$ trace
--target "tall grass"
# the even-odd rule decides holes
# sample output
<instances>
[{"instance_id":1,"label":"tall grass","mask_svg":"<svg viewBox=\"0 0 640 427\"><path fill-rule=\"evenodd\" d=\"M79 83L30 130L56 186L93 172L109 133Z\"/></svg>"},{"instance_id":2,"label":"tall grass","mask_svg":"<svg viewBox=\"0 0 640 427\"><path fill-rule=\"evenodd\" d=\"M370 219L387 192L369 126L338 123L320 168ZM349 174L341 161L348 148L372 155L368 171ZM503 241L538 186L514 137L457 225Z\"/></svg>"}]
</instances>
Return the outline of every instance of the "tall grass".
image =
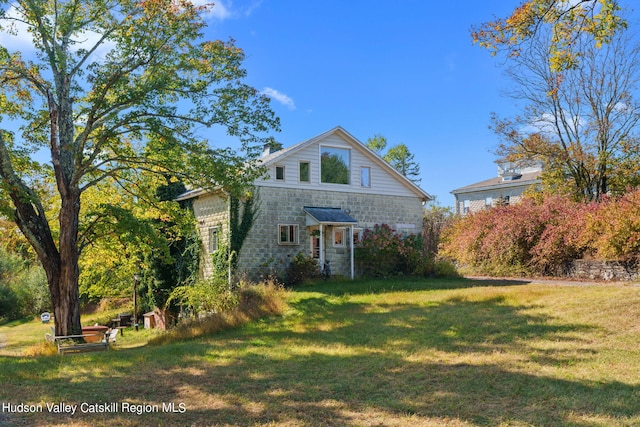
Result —
<instances>
[{"instance_id":1,"label":"tall grass","mask_svg":"<svg viewBox=\"0 0 640 427\"><path fill-rule=\"evenodd\" d=\"M10 414L6 425L90 425L351 426L566 426L579 427L640 425L640 293L637 286L615 285L589 286L562 286L531 283L527 281L433 280L410 279L345 282L333 281L285 292L288 306L264 307L260 289L245 299L249 313L262 313L280 309L284 315L247 322L232 329L185 340L188 331L161 345L63 357L0 357L0 401L13 403L64 402L78 404L83 402L184 403L185 412L136 414L123 411L107 414Z\"/></svg>"},{"instance_id":2,"label":"tall grass","mask_svg":"<svg viewBox=\"0 0 640 427\"><path fill-rule=\"evenodd\" d=\"M165 345L175 341L195 338L238 327L255 320L265 317L282 314L286 306L284 289L274 281L255 285L245 285L238 290L238 303L233 309L211 314L203 318L196 318L179 323L176 327L151 339L149 345Z\"/></svg>"}]
</instances>

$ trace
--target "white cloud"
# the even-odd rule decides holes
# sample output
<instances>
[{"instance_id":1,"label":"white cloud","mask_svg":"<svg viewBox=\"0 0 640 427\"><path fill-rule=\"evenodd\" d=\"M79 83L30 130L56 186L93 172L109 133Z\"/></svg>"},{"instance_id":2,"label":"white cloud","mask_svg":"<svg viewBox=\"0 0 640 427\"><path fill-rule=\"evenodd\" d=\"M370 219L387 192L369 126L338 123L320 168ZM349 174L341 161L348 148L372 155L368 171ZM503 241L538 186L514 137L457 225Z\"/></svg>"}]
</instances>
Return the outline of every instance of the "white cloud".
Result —
<instances>
[{"instance_id":1,"label":"white cloud","mask_svg":"<svg viewBox=\"0 0 640 427\"><path fill-rule=\"evenodd\" d=\"M25 54L32 53L36 50L32 34L28 31L29 25L25 23L21 13L12 5L7 11L2 24L6 31L0 32L0 44L11 51L20 51ZM72 52L76 52L81 49L91 50L100 40L102 36L98 33L93 31L83 31L85 32L75 34L73 38L75 43L71 44L70 48ZM103 60L107 53L115 47L115 43L112 42L108 41L102 41L100 46L92 53L92 58L99 60Z\"/></svg>"},{"instance_id":2,"label":"white cloud","mask_svg":"<svg viewBox=\"0 0 640 427\"><path fill-rule=\"evenodd\" d=\"M21 13L12 5L6 12L1 24L5 31L0 32L0 44L10 50L34 50L34 47L31 34L28 31L28 25L21 21Z\"/></svg>"},{"instance_id":3,"label":"white cloud","mask_svg":"<svg viewBox=\"0 0 640 427\"><path fill-rule=\"evenodd\" d=\"M208 6L209 10L204 15L205 18L213 18L221 21L230 18L232 15L231 7L233 2L229 1L225 1L223 4L222 0L192 0L192 3L196 6Z\"/></svg>"},{"instance_id":4,"label":"white cloud","mask_svg":"<svg viewBox=\"0 0 640 427\"><path fill-rule=\"evenodd\" d=\"M296 108L293 99L286 95L274 89L269 87L265 87L261 93L284 105L291 110L295 110Z\"/></svg>"}]
</instances>

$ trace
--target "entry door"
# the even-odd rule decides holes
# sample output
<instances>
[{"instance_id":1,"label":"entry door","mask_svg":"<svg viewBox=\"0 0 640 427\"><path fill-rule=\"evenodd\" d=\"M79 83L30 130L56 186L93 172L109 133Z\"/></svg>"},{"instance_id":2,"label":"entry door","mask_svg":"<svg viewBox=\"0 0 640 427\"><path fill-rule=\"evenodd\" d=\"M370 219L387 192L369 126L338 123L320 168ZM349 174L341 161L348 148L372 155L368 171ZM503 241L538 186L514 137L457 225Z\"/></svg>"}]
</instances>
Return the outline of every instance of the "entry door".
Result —
<instances>
[{"instance_id":1,"label":"entry door","mask_svg":"<svg viewBox=\"0 0 640 427\"><path fill-rule=\"evenodd\" d=\"M312 257L316 259L320 259L320 237L318 236L311 236L311 247Z\"/></svg>"}]
</instances>

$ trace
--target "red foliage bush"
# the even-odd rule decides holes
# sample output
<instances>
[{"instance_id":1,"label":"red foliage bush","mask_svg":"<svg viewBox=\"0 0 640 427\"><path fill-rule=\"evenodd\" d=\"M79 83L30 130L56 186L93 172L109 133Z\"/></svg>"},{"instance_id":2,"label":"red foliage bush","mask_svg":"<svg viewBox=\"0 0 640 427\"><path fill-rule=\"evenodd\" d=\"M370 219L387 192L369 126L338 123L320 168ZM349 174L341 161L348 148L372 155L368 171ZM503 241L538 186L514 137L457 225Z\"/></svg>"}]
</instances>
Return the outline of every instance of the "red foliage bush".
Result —
<instances>
[{"instance_id":1,"label":"red foliage bush","mask_svg":"<svg viewBox=\"0 0 640 427\"><path fill-rule=\"evenodd\" d=\"M640 256L640 190L634 190L616 198L605 197L594 211L588 216L586 224L588 236L588 243L595 258L607 260L626 260Z\"/></svg>"},{"instance_id":2,"label":"red foliage bush","mask_svg":"<svg viewBox=\"0 0 640 427\"><path fill-rule=\"evenodd\" d=\"M539 202L533 199L524 199L520 204L501 207L483 211L460 218L445 231L440 252L476 272L495 275L550 274L568 260L579 258L589 250L588 239L584 234L588 215L596 210L596 205L574 202L562 196L551 196Z\"/></svg>"}]
</instances>

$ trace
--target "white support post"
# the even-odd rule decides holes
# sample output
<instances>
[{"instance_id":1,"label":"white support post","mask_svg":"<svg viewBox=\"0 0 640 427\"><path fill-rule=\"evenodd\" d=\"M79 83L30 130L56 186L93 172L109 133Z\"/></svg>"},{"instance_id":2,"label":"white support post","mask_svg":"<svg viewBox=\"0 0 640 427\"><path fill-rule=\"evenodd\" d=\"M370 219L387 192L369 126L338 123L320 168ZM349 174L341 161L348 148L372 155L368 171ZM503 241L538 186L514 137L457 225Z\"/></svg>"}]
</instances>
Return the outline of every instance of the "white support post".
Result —
<instances>
[{"instance_id":1,"label":"white support post","mask_svg":"<svg viewBox=\"0 0 640 427\"><path fill-rule=\"evenodd\" d=\"M324 269L325 256L324 251L323 225L319 223L319 251L320 269Z\"/></svg>"},{"instance_id":2,"label":"white support post","mask_svg":"<svg viewBox=\"0 0 640 427\"><path fill-rule=\"evenodd\" d=\"M350 232L350 270L351 280L355 279L354 278L354 248L355 244L354 239L354 228L351 224L349 228Z\"/></svg>"}]
</instances>

